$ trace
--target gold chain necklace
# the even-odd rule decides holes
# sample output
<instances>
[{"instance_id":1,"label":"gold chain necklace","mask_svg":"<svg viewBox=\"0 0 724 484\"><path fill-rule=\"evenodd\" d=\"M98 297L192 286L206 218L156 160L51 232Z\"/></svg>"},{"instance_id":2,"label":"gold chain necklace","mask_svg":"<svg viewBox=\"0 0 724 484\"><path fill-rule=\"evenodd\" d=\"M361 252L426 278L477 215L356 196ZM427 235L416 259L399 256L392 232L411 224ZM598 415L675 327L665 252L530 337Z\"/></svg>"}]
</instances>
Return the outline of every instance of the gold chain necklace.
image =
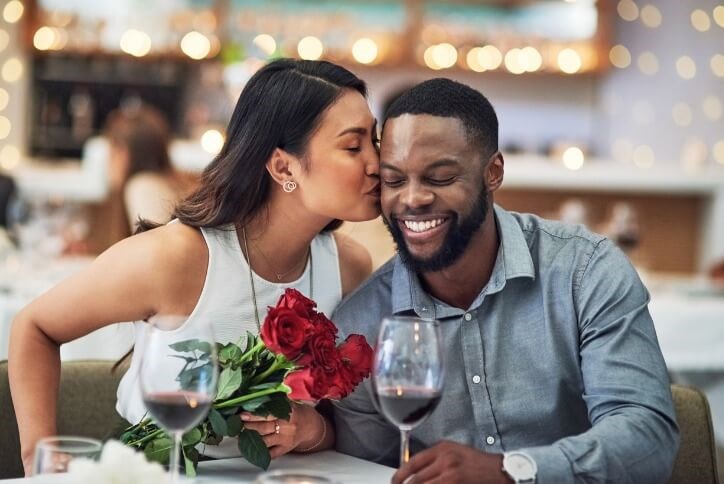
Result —
<instances>
[{"instance_id":1,"label":"gold chain necklace","mask_svg":"<svg viewBox=\"0 0 724 484\"><path fill-rule=\"evenodd\" d=\"M272 269L276 277L277 281L281 281L284 277L296 269L297 269L299 264L297 263L290 269L286 271L281 273L277 272L273 265L269 259L261 249L261 248L252 241L252 245L256 248L266 262ZM309 257L305 257L304 259L305 263L308 258ZM307 250L311 251L311 247ZM248 255L248 249L247 252Z\"/></svg>"},{"instance_id":2,"label":"gold chain necklace","mask_svg":"<svg viewBox=\"0 0 724 484\"><path fill-rule=\"evenodd\" d=\"M246 257L249 270L249 278L252 294L252 298L255 314L257 328L259 333L261 332L261 326L255 290L252 265L249 252L245 227L242 227L242 232L244 244L244 250L246 254ZM310 284L309 282L310 289L309 298L313 300L313 262L311 246L310 246L308 254L308 259L310 267Z\"/></svg>"}]
</instances>

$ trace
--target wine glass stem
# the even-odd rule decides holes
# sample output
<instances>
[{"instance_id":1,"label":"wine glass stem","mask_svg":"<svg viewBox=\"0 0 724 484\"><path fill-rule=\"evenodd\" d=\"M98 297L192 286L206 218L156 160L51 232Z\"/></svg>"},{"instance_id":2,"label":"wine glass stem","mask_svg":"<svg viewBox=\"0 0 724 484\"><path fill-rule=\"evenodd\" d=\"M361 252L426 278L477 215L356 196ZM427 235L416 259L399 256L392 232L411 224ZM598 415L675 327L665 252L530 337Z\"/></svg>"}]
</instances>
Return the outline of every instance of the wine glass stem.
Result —
<instances>
[{"instance_id":1,"label":"wine glass stem","mask_svg":"<svg viewBox=\"0 0 724 484\"><path fill-rule=\"evenodd\" d=\"M401 438L400 443L400 468L410 460L409 445L409 439L410 431L405 429L400 429Z\"/></svg>"},{"instance_id":2,"label":"wine glass stem","mask_svg":"<svg viewBox=\"0 0 724 484\"><path fill-rule=\"evenodd\" d=\"M179 431L175 431L173 434L173 443L172 450L170 456L170 464L171 480L171 484L177 484L179 481L179 460L181 451L181 447L183 432Z\"/></svg>"}]
</instances>

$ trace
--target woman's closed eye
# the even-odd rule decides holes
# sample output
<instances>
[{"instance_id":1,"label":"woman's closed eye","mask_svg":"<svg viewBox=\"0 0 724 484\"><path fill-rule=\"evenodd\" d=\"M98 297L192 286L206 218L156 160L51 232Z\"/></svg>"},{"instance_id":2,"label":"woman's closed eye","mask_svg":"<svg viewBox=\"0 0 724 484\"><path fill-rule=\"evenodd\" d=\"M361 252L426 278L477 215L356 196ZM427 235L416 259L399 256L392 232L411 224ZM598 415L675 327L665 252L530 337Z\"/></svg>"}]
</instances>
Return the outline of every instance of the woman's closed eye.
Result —
<instances>
[{"instance_id":1,"label":"woman's closed eye","mask_svg":"<svg viewBox=\"0 0 724 484\"><path fill-rule=\"evenodd\" d=\"M384 178L383 177L382 182L384 185L392 188L401 186L404 182L404 179L396 178Z\"/></svg>"}]
</instances>

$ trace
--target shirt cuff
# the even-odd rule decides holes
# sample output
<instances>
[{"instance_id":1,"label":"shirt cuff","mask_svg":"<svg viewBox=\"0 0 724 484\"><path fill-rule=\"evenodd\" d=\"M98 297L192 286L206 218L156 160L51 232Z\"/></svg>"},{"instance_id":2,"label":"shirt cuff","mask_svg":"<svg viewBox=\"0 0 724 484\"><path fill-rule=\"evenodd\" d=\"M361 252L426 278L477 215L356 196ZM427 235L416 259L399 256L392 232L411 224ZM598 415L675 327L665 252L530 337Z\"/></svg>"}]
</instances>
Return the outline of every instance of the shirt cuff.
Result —
<instances>
[{"instance_id":1,"label":"shirt cuff","mask_svg":"<svg viewBox=\"0 0 724 484\"><path fill-rule=\"evenodd\" d=\"M559 447L552 445L546 446L517 449L527 454L535 461L537 468L535 484L575 484L574 478L570 463L566 456Z\"/></svg>"}]
</instances>

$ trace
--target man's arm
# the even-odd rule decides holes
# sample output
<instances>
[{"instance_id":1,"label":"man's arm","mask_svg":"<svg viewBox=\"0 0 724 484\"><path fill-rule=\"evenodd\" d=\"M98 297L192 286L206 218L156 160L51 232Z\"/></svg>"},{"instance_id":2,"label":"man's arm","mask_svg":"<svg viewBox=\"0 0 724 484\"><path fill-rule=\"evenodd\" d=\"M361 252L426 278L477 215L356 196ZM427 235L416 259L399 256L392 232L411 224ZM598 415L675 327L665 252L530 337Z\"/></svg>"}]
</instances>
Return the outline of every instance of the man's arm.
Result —
<instances>
[{"instance_id":1,"label":"man's arm","mask_svg":"<svg viewBox=\"0 0 724 484\"><path fill-rule=\"evenodd\" d=\"M522 449L534 458L538 467L538 484L576 482L659 483L668 481L678 448L679 438L666 368L647 307L649 295L625 255L608 240L603 240L596 247L587 264L581 269L574 291L580 338L581 369L584 383L584 398L593 427L583 434L562 439L549 446Z\"/></svg>"}]
</instances>

